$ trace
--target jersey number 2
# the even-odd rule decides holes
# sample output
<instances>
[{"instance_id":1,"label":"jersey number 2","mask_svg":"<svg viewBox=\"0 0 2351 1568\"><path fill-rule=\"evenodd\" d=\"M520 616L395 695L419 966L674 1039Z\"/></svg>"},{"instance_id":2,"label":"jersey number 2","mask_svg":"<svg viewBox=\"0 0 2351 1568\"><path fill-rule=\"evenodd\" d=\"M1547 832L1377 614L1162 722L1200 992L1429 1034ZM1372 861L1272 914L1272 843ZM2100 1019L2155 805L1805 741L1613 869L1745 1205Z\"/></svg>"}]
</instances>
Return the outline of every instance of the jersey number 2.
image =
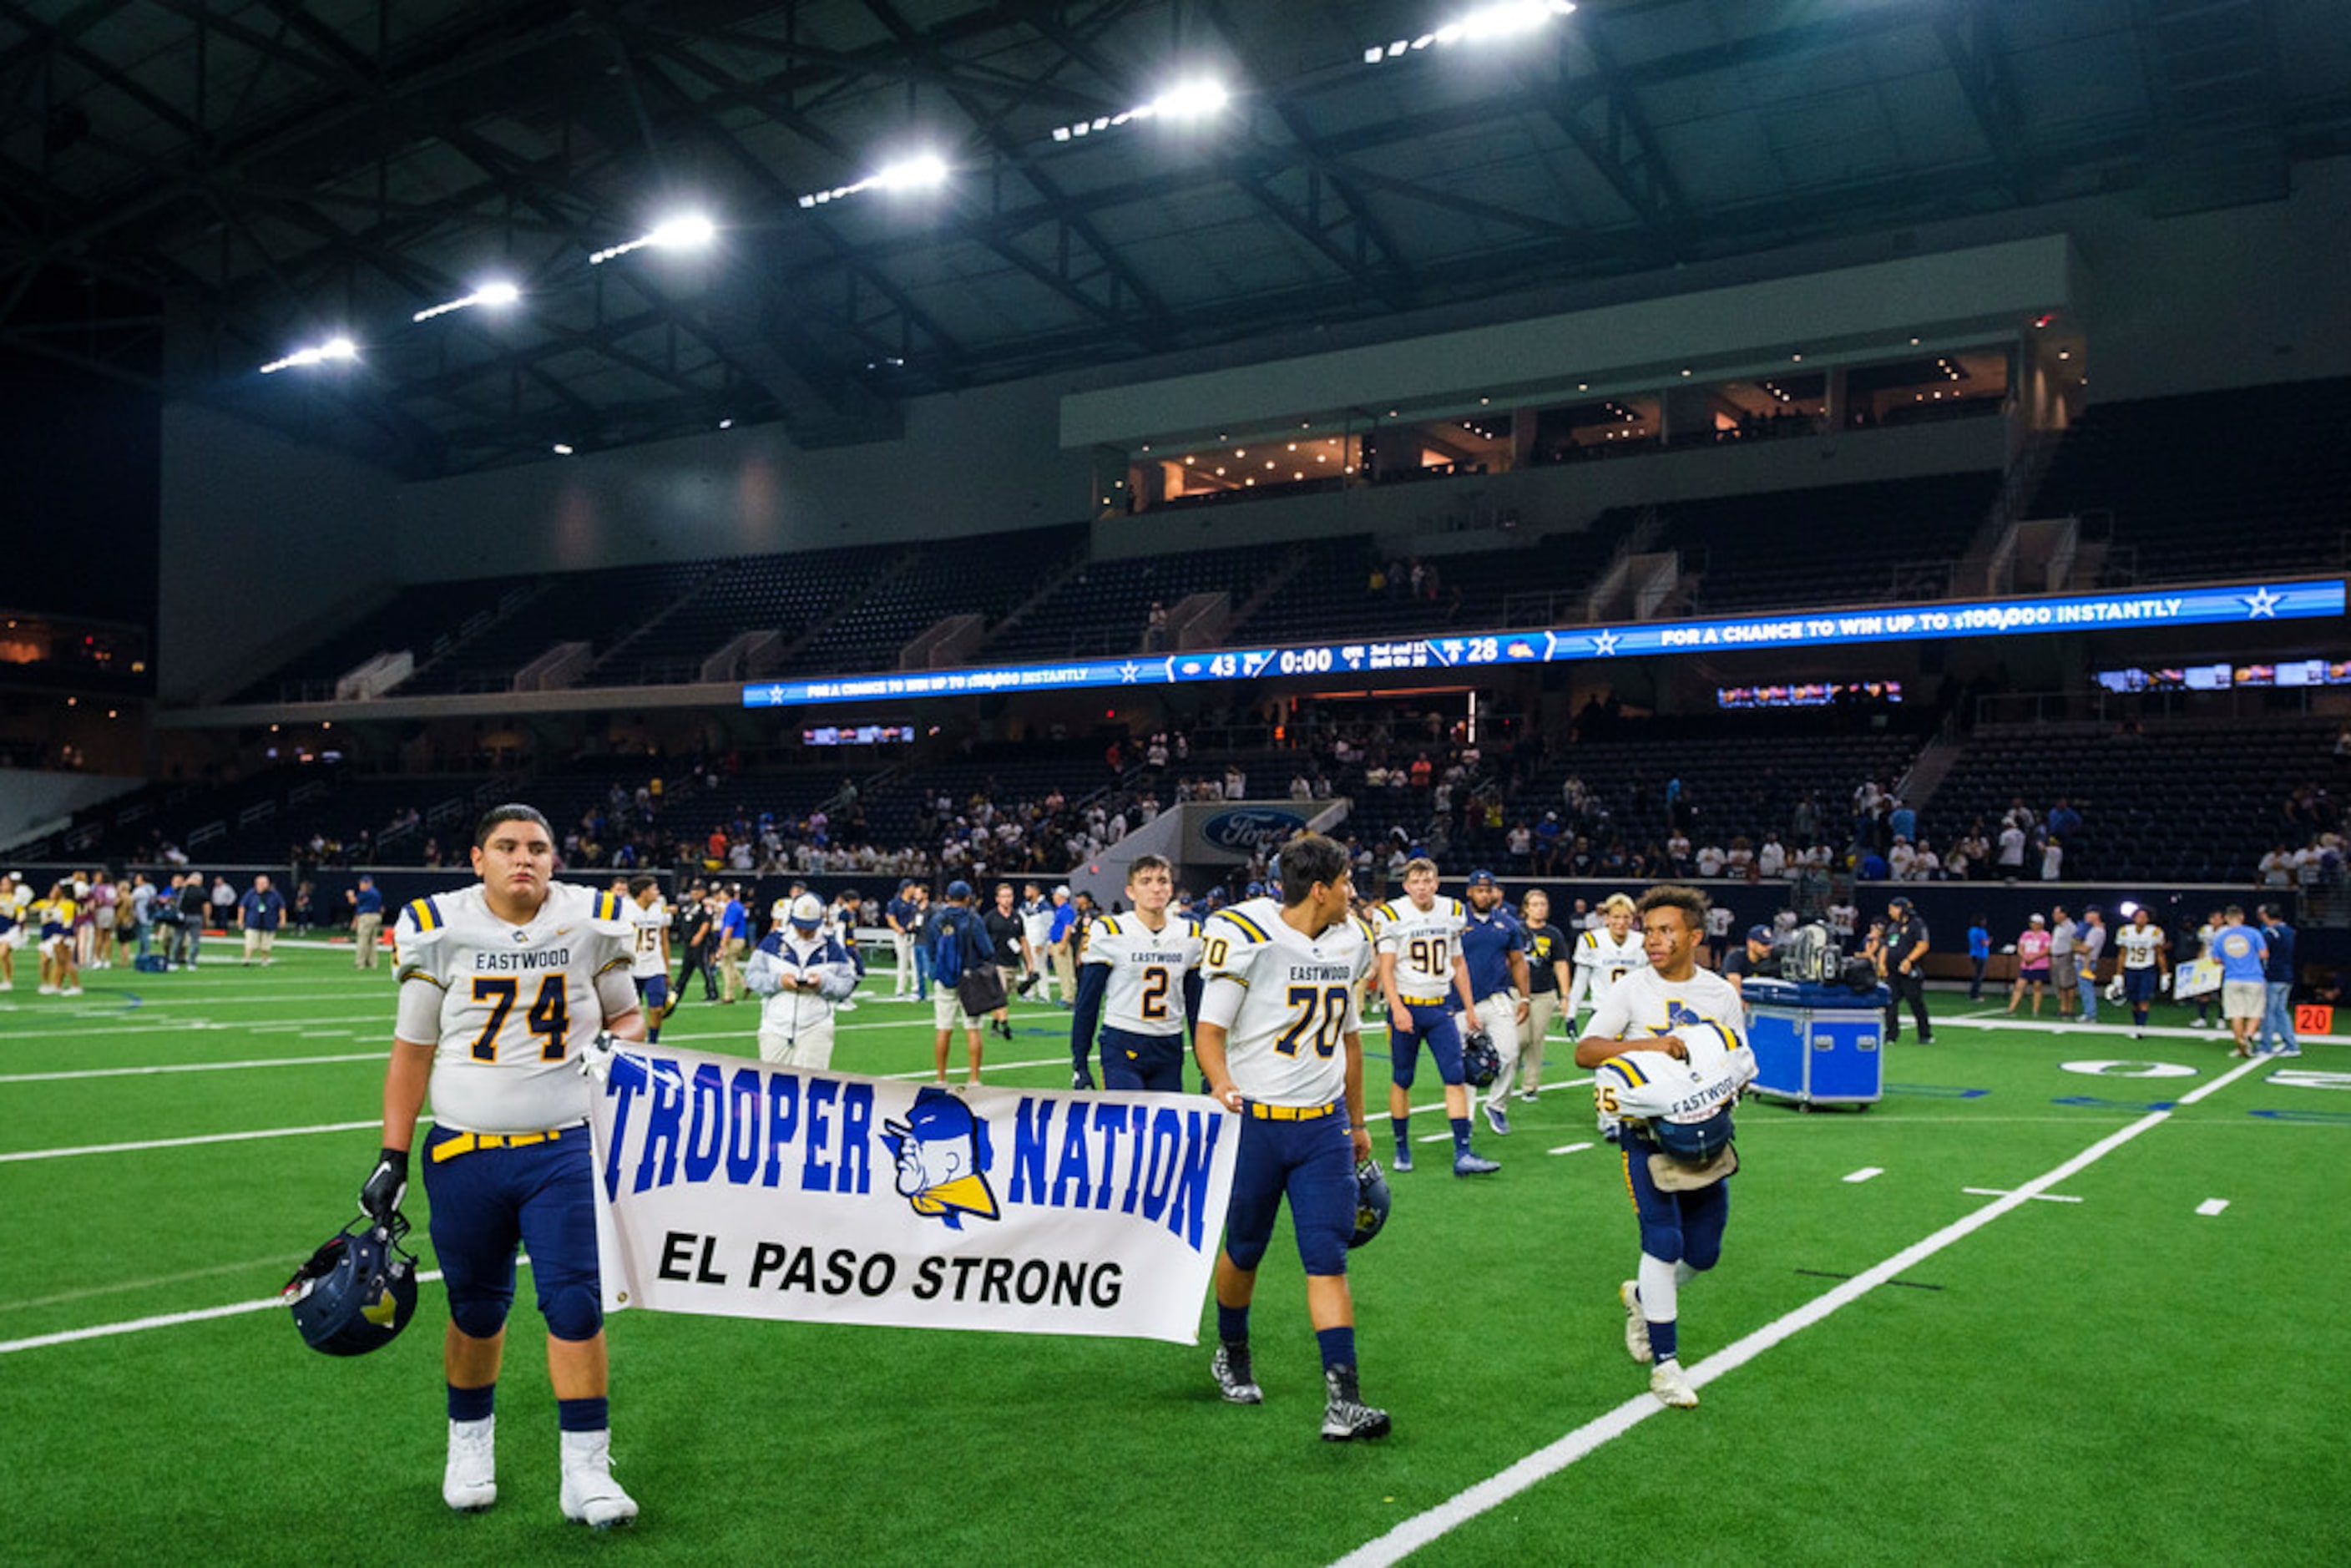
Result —
<instances>
[{"instance_id":1,"label":"jersey number 2","mask_svg":"<svg viewBox=\"0 0 2351 1568\"><path fill-rule=\"evenodd\" d=\"M1310 1040L1316 1054L1326 1058L1333 1054L1343 1033L1349 1008L1349 988L1343 985L1290 987L1286 998L1293 1012L1293 1020L1276 1043L1277 1053L1295 1057Z\"/></svg>"},{"instance_id":2,"label":"jersey number 2","mask_svg":"<svg viewBox=\"0 0 2351 1568\"><path fill-rule=\"evenodd\" d=\"M1165 1020L1169 1015L1168 1000L1171 988L1171 973L1165 966L1154 965L1145 967L1143 971L1144 982L1138 1004L1138 1014L1144 1019L1155 1021Z\"/></svg>"},{"instance_id":3,"label":"jersey number 2","mask_svg":"<svg viewBox=\"0 0 2351 1568\"><path fill-rule=\"evenodd\" d=\"M568 1002L562 977L551 975L542 977L537 997L525 1015L528 1032L541 1037L540 1060L549 1061L562 1061L569 1030ZM473 982L473 1000L491 1004L490 1017L470 1050L475 1061L494 1061L497 1059L497 1038L518 998L518 981L511 977L476 977Z\"/></svg>"}]
</instances>

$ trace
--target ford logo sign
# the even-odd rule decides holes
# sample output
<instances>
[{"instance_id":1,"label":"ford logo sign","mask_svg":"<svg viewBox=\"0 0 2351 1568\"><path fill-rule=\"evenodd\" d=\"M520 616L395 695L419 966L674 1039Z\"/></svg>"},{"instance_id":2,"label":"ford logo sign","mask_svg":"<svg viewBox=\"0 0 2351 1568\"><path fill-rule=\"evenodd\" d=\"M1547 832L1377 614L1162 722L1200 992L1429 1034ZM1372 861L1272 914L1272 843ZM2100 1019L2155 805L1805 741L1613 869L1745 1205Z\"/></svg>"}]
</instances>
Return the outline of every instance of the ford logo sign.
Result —
<instances>
[{"instance_id":1,"label":"ford logo sign","mask_svg":"<svg viewBox=\"0 0 2351 1568\"><path fill-rule=\"evenodd\" d=\"M1211 847L1245 853L1259 849L1274 850L1306 828L1309 819L1305 813L1272 808L1251 808L1221 812L1209 819L1200 829L1201 837Z\"/></svg>"}]
</instances>

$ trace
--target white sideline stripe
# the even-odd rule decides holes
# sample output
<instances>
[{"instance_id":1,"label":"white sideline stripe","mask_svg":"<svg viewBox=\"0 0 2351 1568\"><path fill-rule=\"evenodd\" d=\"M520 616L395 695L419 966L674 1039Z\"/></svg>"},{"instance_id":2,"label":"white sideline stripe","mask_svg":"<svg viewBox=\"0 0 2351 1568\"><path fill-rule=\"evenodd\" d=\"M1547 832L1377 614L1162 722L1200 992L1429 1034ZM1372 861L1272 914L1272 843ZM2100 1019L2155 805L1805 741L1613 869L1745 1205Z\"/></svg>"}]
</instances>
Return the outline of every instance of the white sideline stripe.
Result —
<instances>
[{"instance_id":1,"label":"white sideline stripe","mask_svg":"<svg viewBox=\"0 0 2351 1568\"><path fill-rule=\"evenodd\" d=\"M1884 1173L1883 1167L1863 1166L1841 1178L1846 1184L1857 1184L1865 1182Z\"/></svg>"},{"instance_id":2,"label":"white sideline stripe","mask_svg":"<svg viewBox=\"0 0 2351 1568\"><path fill-rule=\"evenodd\" d=\"M258 1059L231 1061L166 1064L0 1075L0 1084L42 1082L180 1072L209 1071L287 1066L383 1061L386 1052L381 1051L339 1055L280 1059Z\"/></svg>"},{"instance_id":3,"label":"white sideline stripe","mask_svg":"<svg viewBox=\"0 0 2351 1568\"><path fill-rule=\"evenodd\" d=\"M2209 1217L2218 1216L2230 1207L2230 1200L2214 1198L2207 1200L2198 1206L2195 1211L2199 1216Z\"/></svg>"},{"instance_id":4,"label":"white sideline stripe","mask_svg":"<svg viewBox=\"0 0 2351 1568\"><path fill-rule=\"evenodd\" d=\"M1552 1148L1546 1152L1554 1155L1566 1155L1583 1151L1594 1146L1591 1142L1580 1142Z\"/></svg>"},{"instance_id":5,"label":"white sideline stripe","mask_svg":"<svg viewBox=\"0 0 2351 1568\"><path fill-rule=\"evenodd\" d=\"M2003 1197L1968 1215L1739 1340L1686 1371L1691 1384L1701 1388L2019 1207L2041 1191L2064 1182L2125 1144L2171 1118L2173 1110L2147 1113ZM1333 1568L1384 1568L1539 1482L1555 1475L1639 1423L1668 1408L1645 1392L1433 1509L1406 1520L1338 1560ZM2257 1058L2210 1082L2179 1103L2205 1096L2261 1065Z\"/></svg>"},{"instance_id":6,"label":"white sideline stripe","mask_svg":"<svg viewBox=\"0 0 2351 1568\"><path fill-rule=\"evenodd\" d=\"M276 1295L264 1299L91 1326L0 1343L0 1355L68 1343L283 1308L285 1303ZM416 1277L420 1284L434 1282L442 1279L442 1270L421 1271Z\"/></svg>"},{"instance_id":7,"label":"white sideline stripe","mask_svg":"<svg viewBox=\"0 0 2351 1568\"><path fill-rule=\"evenodd\" d=\"M57 1305L109 1294L164 1286L277 1265L282 1267L282 1257L273 1257L235 1262L162 1276L88 1287L16 1301L0 1301L0 1312Z\"/></svg>"},{"instance_id":8,"label":"white sideline stripe","mask_svg":"<svg viewBox=\"0 0 2351 1568\"><path fill-rule=\"evenodd\" d=\"M0 1164L101 1154L110 1154L257 1140L381 1127L381 1116L369 1120L291 1128L270 1129L103 1145L0 1153Z\"/></svg>"},{"instance_id":9,"label":"white sideline stripe","mask_svg":"<svg viewBox=\"0 0 2351 1568\"><path fill-rule=\"evenodd\" d=\"M2079 1203L2083 1201L2082 1197L2043 1193L2027 1195L2040 1201L2052 1201L2064 1203ZM1994 1189L1972 1186L1962 1187L1963 1193L1980 1196L1998 1197L2009 1196L2007 1189Z\"/></svg>"}]
</instances>

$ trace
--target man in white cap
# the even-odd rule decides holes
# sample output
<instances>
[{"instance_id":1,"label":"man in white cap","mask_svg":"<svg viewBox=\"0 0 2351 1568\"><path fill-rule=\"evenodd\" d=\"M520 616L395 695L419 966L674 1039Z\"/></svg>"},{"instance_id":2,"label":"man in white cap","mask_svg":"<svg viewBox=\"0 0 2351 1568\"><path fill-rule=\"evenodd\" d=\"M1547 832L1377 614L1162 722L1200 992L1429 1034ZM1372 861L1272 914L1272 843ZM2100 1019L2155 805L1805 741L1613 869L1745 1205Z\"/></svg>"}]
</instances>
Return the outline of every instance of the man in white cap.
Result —
<instances>
[{"instance_id":1,"label":"man in white cap","mask_svg":"<svg viewBox=\"0 0 2351 1568\"><path fill-rule=\"evenodd\" d=\"M763 999L758 1037L760 1058L768 1062L823 1070L829 1068L834 1042L834 1008L854 990L857 979L854 961L837 937L825 930L825 907L813 894L804 894L778 904L775 926L754 951L744 979L748 991Z\"/></svg>"}]
</instances>

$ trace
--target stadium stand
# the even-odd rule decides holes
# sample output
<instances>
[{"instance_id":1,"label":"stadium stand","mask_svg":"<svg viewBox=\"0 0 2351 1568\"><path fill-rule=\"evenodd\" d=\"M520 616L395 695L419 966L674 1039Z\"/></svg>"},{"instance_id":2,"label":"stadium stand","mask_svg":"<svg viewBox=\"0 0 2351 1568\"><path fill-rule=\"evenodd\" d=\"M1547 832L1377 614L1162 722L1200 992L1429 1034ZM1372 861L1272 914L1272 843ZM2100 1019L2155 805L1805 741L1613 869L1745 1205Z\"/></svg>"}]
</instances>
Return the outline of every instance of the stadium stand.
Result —
<instances>
[{"instance_id":1,"label":"stadium stand","mask_svg":"<svg viewBox=\"0 0 2351 1568\"><path fill-rule=\"evenodd\" d=\"M2262 854L2279 843L2298 848L2321 825L2288 818L2284 803L2297 788L2337 776L2335 722L2297 718L2117 731L2112 726L2070 735L2052 726L1989 727L1978 734L1921 811L1944 840L1980 821L1988 835L1998 833L2002 813L2019 800L2043 817L2059 796L2068 799L2084 818L2084 829L2066 848L2064 875L2250 883Z\"/></svg>"},{"instance_id":2,"label":"stadium stand","mask_svg":"<svg viewBox=\"0 0 2351 1568\"><path fill-rule=\"evenodd\" d=\"M532 596L531 590L504 577L437 583L402 589L392 601L239 691L232 700L241 703L319 700L331 696L336 680L379 653L409 651L420 667L482 632Z\"/></svg>"},{"instance_id":3,"label":"stadium stand","mask_svg":"<svg viewBox=\"0 0 2351 1568\"><path fill-rule=\"evenodd\" d=\"M2080 516L2089 526L2110 522L2111 542L2101 580L2111 586L2225 577L2242 570L2248 539L2257 539L2263 560L2288 569L2315 570L2342 566L2351 521L2343 499L2351 490L2351 450L2340 434L2351 417L2351 377L2095 405L2063 436L2032 503L2032 516Z\"/></svg>"},{"instance_id":4,"label":"stadium stand","mask_svg":"<svg viewBox=\"0 0 2351 1568\"><path fill-rule=\"evenodd\" d=\"M1008 662L1113 654L1144 651L1151 607L1156 603L1171 610L1191 594L1220 592L1228 594L1236 612L1287 561L1295 547L1286 544L1261 544L1186 553L1092 561L1044 601L1026 610L987 645L988 658Z\"/></svg>"},{"instance_id":5,"label":"stadium stand","mask_svg":"<svg viewBox=\"0 0 2351 1568\"><path fill-rule=\"evenodd\" d=\"M1896 598L1932 598L1947 591L1950 570L1984 520L2001 482L1998 473L1972 473L1675 503L1658 508L1667 520L1656 548L1679 549L1685 574L1698 579L1694 608L1709 612L1793 605L1848 604Z\"/></svg>"},{"instance_id":6,"label":"stadium stand","mask_svg":"<svg viewBox=\"0 0 2351 1568\"><path fill-rule=\"evenodd\" d=\"M560 643L585 642L595 654L608 653L657 610L664 610L716 570L715 562L614 568L566 574L547 583L544 592L504 613L498 622L424 665L397 689L404 695L508 690L517 671Z\"/></svg>"}]
</instances>

